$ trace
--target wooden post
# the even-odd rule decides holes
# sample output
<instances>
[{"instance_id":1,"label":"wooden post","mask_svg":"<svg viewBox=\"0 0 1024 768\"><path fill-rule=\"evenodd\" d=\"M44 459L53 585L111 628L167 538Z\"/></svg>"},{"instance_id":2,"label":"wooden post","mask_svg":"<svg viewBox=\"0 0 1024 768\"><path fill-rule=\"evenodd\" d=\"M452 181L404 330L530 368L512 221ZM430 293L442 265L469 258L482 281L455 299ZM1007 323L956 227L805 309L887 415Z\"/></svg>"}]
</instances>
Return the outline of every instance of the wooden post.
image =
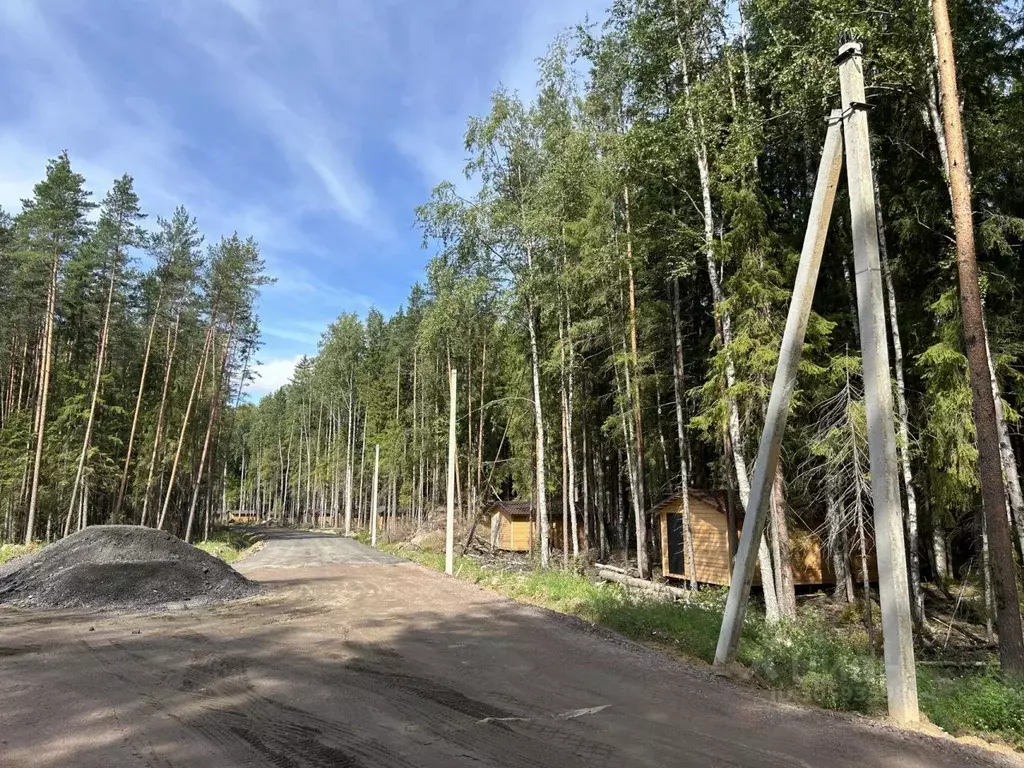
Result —
<instances>
[{"instance_id":1,"label":"wooden post","mask_svg":"<svg viewBox=\"0 0 1024 768\"><path fill-rule=\"evenodd\" d=\"M861 339L870 468L889 713L897 723L916 722L919 718L907 568L898 475L891 378L886 333L873 182L863 76L862 49L860 43L852 42L841 46L838 58L853 238L858 312Z\"/></svg>"},{"instance_id":2,"label":"wooden post","mask_svg":"<svg viewBox=\"0 0 1024 768\"><path fill-rule=\"evenodd\" d=\"M370 515L371 523L371 545L376 546L378 522L378 487L380 446L376 443L375 450L373 481L371 496L371 511Z\"/></svg>"},{"instance_id":3,"label":"wooden post","mask_svg":"<svg viewBox=\"0 0 1024 768\"><path fill-rule=\"evenodd\" d=\"M842 164L842 135L839 109L830 114L823 153L820 162L810 213L765 422L759 446L742 532L734 565L715 658L716 665L724 665L735 661L760 544L764 533L772 486L797 374L819 269Z\"/></svg>"},{"instance_id":4,"label":"wooden post","mask_svg":"<svg viewBox=\"0 0 1024 768\"><path fill-rule=\"evenodd\" d=\"M453 575L454 563L454 530L456 441L457 371L453 368L450 373L450 403L447 496L446 547L446 574Z\"/></svg>"}]
</instances>

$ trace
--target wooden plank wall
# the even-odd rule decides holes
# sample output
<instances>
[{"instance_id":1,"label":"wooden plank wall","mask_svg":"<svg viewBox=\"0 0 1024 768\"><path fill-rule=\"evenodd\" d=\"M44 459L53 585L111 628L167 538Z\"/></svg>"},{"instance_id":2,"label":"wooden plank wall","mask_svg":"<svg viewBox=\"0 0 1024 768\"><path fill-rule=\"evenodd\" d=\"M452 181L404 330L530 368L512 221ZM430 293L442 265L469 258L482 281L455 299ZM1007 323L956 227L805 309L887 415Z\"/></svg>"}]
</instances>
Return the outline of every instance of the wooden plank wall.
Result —
<instances>
[{"instance_id":1,"label":"wooden plank wall","mask_svg":"<svg viewBox=\"0 0 1024 768\"><path fill-rule=\"evenodd\" d=\"M510 551L528 551L530 547L530 533L531 523L529 519L521 516L511 516L503 512L495 512L491 519L491 541L498 549Z\"/></svg>"},{"instance_id":2,"label":"wooden plank wall","mask_svg":"<svg viewBox=\"0 0 1024 768\"><path fill-rule=\"evenodd\" d=\"M731 578L731 571L728 544L727 519L722 512L707 502L691 497L690 502L691 526L693 534L697 581L708 584L729 585ZM800 585L834 584L834 576L830 563L824 554L821 540L815 532L790 526L791 554L795 584ZM667 576L677 578L690 578L690 563L685 563L682 573L670 572L668 561L668 514L681 514L681 502L675 501L660 510L663 573ZM759 571L755 571L754 584L760 584Z\"/></svg>"}]
</instances>

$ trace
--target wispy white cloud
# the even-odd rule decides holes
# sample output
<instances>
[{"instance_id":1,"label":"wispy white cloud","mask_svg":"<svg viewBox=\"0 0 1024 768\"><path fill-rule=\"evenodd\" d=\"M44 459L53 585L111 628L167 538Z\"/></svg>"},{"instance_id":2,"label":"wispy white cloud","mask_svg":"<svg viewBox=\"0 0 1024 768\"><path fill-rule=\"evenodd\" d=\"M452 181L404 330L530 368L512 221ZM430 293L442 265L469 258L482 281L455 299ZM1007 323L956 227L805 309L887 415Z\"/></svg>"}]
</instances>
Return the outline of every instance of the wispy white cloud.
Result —
<instances>
[{"instance_id":1,"label":"wispy white cloud","mask_svg":"<svg viewBox=\"0 0 1024 768\"><path fill-rule=\"evenodd\" d=\"M264 336L272 337L301 344L311 349L315 349L326 326L326 322L315 328L309 328L307 324L301 323L290 325L264 324L261 329Z\"/></svg>"},{"instance_id":2,"label":"wispy white cloud","mask_svg":"<svg viewBox=\"0 0 1024 768\"><path fill-rule=\"evenodd\" d=\"M260 396L272 393L290 382L294 374L295 368L302 359L304 355L298 355L287 358L276 358L257 364L253 369L254 381L250 383L247 389L247 394L251 396Z\"/></svg>"},{"instance_id":3,"label":"wispy white cloud","mask_svg":"<svg viewBox=\"0 0 1024 768\"><path fill-rule=\"evenodd\" d=\"M423 70L423 76L410 78L410 102L416 106L417 118L394 129L390 135L394 148L411 161L418 170L428 189L444 180L455 183L463 195L471 194L478 186L476 181L466 179L464 173L467 156L464 139L468 116L484 114L489 108L489 96L499 84L519 94L526 101L537 93L537 59L545 55L556 36L602 12L609 0L564 0L557 2L542 0L525 0L517 6L518 13L502 25L507 43L503 46L495 46L488 60L487 76L466 79L469 86L455 91L456 99L439 90L438 82L428 67ZM487 55L470 46L469 55Z\"/></svg>"},{"instance_id":4,"label":"wispy white cloud","mask_svg":"<svg viewBox=\"0 0 1024 768\"><path fill-rule=\"evenodd\" d=\"M341 312L397 308L426 261L412 211L442 178L463 183L465 117L486 111L488 96L499 80L532 96L535 62L557 30L580 20L595 0L493 2L393 0L176 0L170 3L117 2L85 4L75 0L0 0L0 170L0 205L15 211L43 174L46 160L66 148L98 199L124 171L133 175L145 211L166 217L181 203L196 217L209 242L234 231L257 238L275 284L264 289L258 310L267 328L265 380L290 367L298 353L314 354L321 329Z\"/></svg>"},{"instance_id":5,"label":"wispy white cloud","mask_svg":"<svg viewBox=\"0 0 1024 768\"><path fill-rule=\"evenodd\" d=\"M262 34L265 32L265 18L266 8L261 0L221 0L225 6L235 13L247 23L251 27Z\"/></svg>"},{"instance_id":6,"label":"wispy white cloud","mask_svg":"<svg viewBox=\"0 0 1024 768\"><path fill-rule=\"evenodd\" d=\"M294 185L304 207L312 209L331 208L346 220L376 234L386 234L387 226L376 202L372 188L357 169L353 158L360 145L355 131L344 118L352 114L344 97L338 103L324 98L332 93L331 81L339 74L324 67L334 58L325 52L324 26L331 27L331 15L310 15L299 7L266 5L256 0L221 0L222 7L244 23L239 27L226 27L216 19L217 6L206 2L176 6L165 11L182 36L211 61L210 72L222 97L232 104L237 115L253 133L263 133L288 162L295 177Z\"/></svg>"}]
</instances>

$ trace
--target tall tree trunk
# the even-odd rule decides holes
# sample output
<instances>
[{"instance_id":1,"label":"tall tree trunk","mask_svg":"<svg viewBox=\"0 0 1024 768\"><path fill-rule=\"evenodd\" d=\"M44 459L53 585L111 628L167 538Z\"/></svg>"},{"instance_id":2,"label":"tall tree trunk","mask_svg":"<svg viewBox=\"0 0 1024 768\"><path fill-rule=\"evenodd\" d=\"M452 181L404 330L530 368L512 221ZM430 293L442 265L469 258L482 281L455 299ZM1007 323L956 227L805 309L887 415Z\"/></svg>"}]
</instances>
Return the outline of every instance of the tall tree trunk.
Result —
<instances>
[{"instance_id":1,"label":"tall tree trunk","mask_svg":"<svg viewBox=\"0 0 1024 768\"><path fill-rule=\"evenodd\" d=\"M732 393L736 380L735 365L731 358L732 337L731 318L724 306L725 297L721 287L714 256L714 224L710 188L710 177L706 145L698 130L689 78L689 70L676 1L676 36L679 49L684 91L686 98L686 120L691 133L695 137L694 150L701 191L705 255L712 291L713 305L717 318L716 324L720 343L726 354L726 406L729 435L732 445L733 463L742 504L745 510L749 496L749 481L743 451L738 406ZM779 620L778 600L767 543L763 536L759 546L759 564L766 609L766 619L770 624Z\"/></svg>"},{"instance_id":2,"label":"tall tree trunk","mask_svg":"<svg viewBox=\"0 0 1024 768\"><path fill-rule=\"evenodd\" d=\"M866 537L864 521L864 511L862 505L859 501L856 505L857 513L857 529L858 535L862 585L864 600L864 618L869 645L874 647L873 605L871 595ZM857 494L860 495L859 484Z\"/></svg>"},{"instance_id":3,"label":"tall tree trunk","mask_svg":"<svg viewBox=\"0 0 1024 768\"><path fill-rule=\"evenodd\" d=\"M992 389L975 247L970 185L966 165L966 153L957 92L955 60L946 0L933 0L934 19L939 57L938 71L949 164L963 328L973 404L982 498L988 532L1002 672L1012 679L1024 679L1024 643L1016 570L1007 515L1006 498L995 403Z\"/></svg>"},{"instance_id":4,"label":"tall tree trunk","mask_svg":"<svg viewBox=\"0 0 1024 768\"><path fill-rule=\"evenodd\" d=\"M351 533L352 503L352 471L354 442L355 438L354 433L355 429L353 420L354 408L354 382L350 377L350 383L348 403L348 426L346 450L345 485L345 535L350 537Z\"/></svg>"},{"instance_id":5,"label":"tall tree trunk","mask_svg":"<svg viewBox=\"0 0 1024 768\"><path fill-rule=\"evenodd\" d=\"M83 483L83 478L86 460L91 441L106 354L109 335L109 324L117 271L115 262L111 267L103 323L96 358L96 373L91 398L85 434L78 462L75 479L71 491L71 499L64 534L67 536L79 486Z\"/></svg>"},{"instance_id":6,"label":"tall tree trunk","mask_svg":"<svg viewBox=\"0 0 1024 768\"><path fill-rule=\"evenodd\" d=\"M776 467L770 502L772 517L772 527L777 546L775 563L777 572L776 582L780 616L787 619L796 619L796 601L789 532L784 509L785 503L783 475L780 462Z\"/></svg>"},{"instance_id":7,"label":"tall tree trunk","mask_svg":"<svg viewBox=\"0 0 1024 768\"><path fill-rule=\"evenodd\" d=\"M1014 451L1006 421L1003 402L997 377L995 364L986 332L985 345L996 412L1000 454L1003 468L1010 513L1017 532L1021 555L1024 558L1024 496Z\"/></svg>"},{"instance_id":8,"label":"tall tree trunk","mask_svg":"<svg viewBox=\"0 0 1024 768\"><path fill-rule=\"evenodd\" d=\"M160 306L163 294L162 285L155 304L146 343L142 368L126 453L123 469L118 491L113 510L113 517L116 523L120 520L120 511L122 506L127 485L135 438L142 403L152 344L160 311Z\"/></svg>"},{"instance_id":9,"label":"tall tree trunk","mask_svg":"<svg viewBox=\"0 0 1024 768\"><path fill-rule=\"evenodd\" d=\"M220 403L220 393L227 370L227 365L233 333L233 328L229 328L224 344L219 372L215 373L211 401L210 411L197 473L194 483L193 492L188 515L184 541L191 543L191 533L208 453L214 424L216 420Z\"/></svg>"},{"instance_id":10,"label":"tall tree trunk","mask_svg":"<svg viewBox=\"0 0 1024 768\"><path fill-rule=\"evenodd\" d=\"M996 421L999 434L1000 457L1004 473L1009 504L1017 530L1022 557L1024 557L1024 502L1016 459L1008 429L986 327L984 333L984 341L989 362L991 384L996 412ZM947 147L946 133L941 113L941 96L938 89L938 68L939 62L938 41L934 26L934 6L930 4L933 27L931 38L933 58L928 67L928 82L926 107L922 108L923 121L932 129L940 153L941 169L951 203L954 198ZM968 179L968 189L971 175L969 156L965 152L962 163ZM962 116L962 105L957 104L957 110Z\"/></svg>"},{"instance_id":11,"label":"tall tree trunk","mask_svg":"<svg viewBox=\"0 0 1024 768\"><path fill-rule=\"evenodd\" d=\"M563 377L561 396L561 445L562 453L561 457L562 513L562 542L563 568L568 569L569 563L569 537L568 488L566 422L567 399L565 393Z\"/></svg>"},{"instance_id":12,"label":"tall tree trunk","mask_svg":"<svg viewBox=\"0 0 1024 768\"><path fill-rule=\"evenodd\" d=\"M465 384L466 400L466 429L467 445L465 466L466 466L465 476L466 498L465 518L467 522L473 518L476 507L476 498L475 475L473 471L473 459L474 455L473 436L474 436L472 398L473 389L472 362L472 349L470 349L467 363Z\"/></svg>"},{"instance_id":13,"label":"tall tree trunk","mask_svg":"<svg viewBox=\"0 0 1024 768\"><path fill-rule=\"evenodd\" d=\"M830 472L826 478L826 521L827 539L835 582L833 594L834 599L852 602L853 597L850 588L850 584L848 564L848 551L846 546L845 529L840 518L835 479Z\"/></svg>"},{"instance_id":14,"label":"tall tree trunk","mask_svg":"<svg viewBox=\"0 0 1024 768\"><path fill-rule=\"evenodd\" d=\"M681 320L681 306L678 279L673 278L671 282L673 322L673 389L674 393L680 470L680 481L679 490L681 501L684 551L689 573L690 588L696 591L695 557L689 499L689 468L687 460L683 395L685 391L684 366Z\"/></svg>"},{"instance_id":15,"label":"tall tree trunk","mask_svg":"<svg viewBox=\"0 0 1024 768\"><path fill-rule=\"evenodd\" d=\"M527 306L533 397L533 407L535 419L535 443L536 457L535 470L537 507L539 531L540 562L541 568L547 568L549 563L549 522L547 504L545 462L545 443L540 384L540 365L535 314L532 299L528 299Z\"/></svg>"},{"instance_id":16,"label":"tall tree trunk","mask_svg":"<svg viewBox=\"0 0 1024 768\"><path fill-rule=\"evenodd\" d=\"M986 635L986 639L990 642L994 640L994 588L992 575L990 546L989 542L987 521L983 511L980 516L981 538L981 551L983 582L983 599Z\"/></svg>"},{"instance_id":17,"label":"tall tree trunk","mask_svg":"<svg viewBox=\"0 0 1024 768\"><path fill-rule=\"evenodd\" d=\"M641 578L647 579L651 577L651 568L648 547L645 482L645 459L641 403L640 366L638 347L636 292L633 264L633 252L630 196L628 183L623 188L624 216L626 247L629 331L630 337L629 358L630 362L626 369L626 381L633 419L633 436L636 444L635 463L634 468L637 498L635 502L639 510L639 517L637 521L637 536L638 562ZM638 554L643 551L643 558ZM632 366L632 377L629 370Z\"/></svg>"},{"instance_id":18,"label":"tall tree trunk","mask_svg":"<svg viewBox=\"0 0 1024 768\"><path fill-rule=\"evenodd\" d=\"M180 309L176 314L173 330L168 329L167 351L167 359L156 428L154 434L153 448L149 464L147 479L144 491L140 525L146 526L147 520L147 515L151 492L155 466L159 450L163 430L174 356L176 349L180 320ZM242 478L242 483L240 483L240 505L242 500L241 492L244 481L244 455L243 453Z\"/></svg>"},{"instance_id":19,"label":"tall tree trunk","mask_svg":"<svg viewBox=\"0 0 1024 768\"><path fill-rule=\"evenodd\" d=\"M419 380L418 365L418 349L414 344L413 351L412 404L411 428L414 463L412 514L416 517L418 526L421 516L423 471L421 439L418 427L418 387ZM419 407L423 408L421 402Z\"/></svg>"},{"instance_id":20,"label":"tall tree trunk","mask_svg":"<svg viewBox=\"0 0 1024 768\"><path fill-rule=\"evenodd\" d=\"M573 548L573 556L578 557L578 540L575 540L575 518L571 532L569 510L571 488L568 465L570 460L571 446L569 441L568 428L569 418L568 414L569 406L569 400L567 392L566 343L564 324L564 315L559 307L559 326L560 382L561 419L562 483L563 566L568 568L570 539L574 539Z\"/></svg>"},{"instance_id":21,"label":"tall tree trunk","mask_svg":"<svg viewBox=\"0 0 1024 768\"><path fill-rule=\"evenodd\" d=\"M574 349L572 338L572 324L568 300L566 296L566 334L568 347L567 354L567 404L566 411L567 449L569 496L570 525L572 533L572 550L574 558L578 558L580 551L579 523L577 509L576 472L574 449L574 430L573 426L574 404L574 370L575 366ZM584 524L584 549L586 546L586 528Z\"/></svg>"},{"instance_id":22,"label":"tall tree trunk","mask_svg":"<svg viewBox=\"0 0 1024 768\"><path fill-rule=\"evenodd\" d=\"M896 298L888 256L887 243L877 180L874 184L875 205L881 270L886 294L889 321L892 339L897 387L898 457L903 478L906 497L906 511L905 522L909 560L912 617L917 630L921 631L924 621L924 609L920 563L920 544L917 503L910 460L910 445L909 414L906 397L903 351L898 319Z\"/></svg>"},{"instance_id":23,"label":"tall tree trunk","mask_svg":"<svg viewBox=\"0 0 1024 768\"><path fill-rule=\"evenodd\" d=\"M26 527L25 544L31 544L34 531L43 447L45 439L45 430L53 350L53 335L58 273L60 254L55 252L51 267L47 298L47 302L42 343L42 357L36 415L36 443Z\"/></svg>"},{"instance_id":24,"label":"tall tree trunk","mask_svg":"<svg viewBox=\"0 0 1024 768\"><path fill-rule=\"evenodd\" d=\"M192 409L197 391L200 387L205 376L207 358L210 351L214 330L214 324L212 319L207 331L186 409L183 418L179 437L163 502L157 524L157 529L162 530L169 507L174 488L176 476Z\"/></svg>"},{"instance_id":25,"label":"tall tree trunk","mask_svg":"<svg viewBox=\"0 0 1024 768\"><path fill-rule=\"evenodd\" d=\"M583 544L584 555L588 552L592 545L591 530L590 497L590 489L588 481L589 472L588 457L587 432L586 427L582 430L581 459L582 487L582 527L584 535Z\"/></svg>"},{"instance_id":26,"label":"tall tree trunk","mask_svg":"<svg viewBox=\"0 0 1024 768\"><path fill-rule=\"evenodd\" d=\"M366 453L366 436L368 418L367 417L367 408L364 408L364 416L362 422L362 430L360 460L359 479L358 492L360 525L362 525L364 507L363 498L363 487Z\"/></svg>"},{"instance_id":27,"label":"tall tree trunk","mask_svg":"<svg viewBox=\"0 0 1024 768\"><path fill-rule=\"evenodd\" d=\"M641 458L637 449L637 454L631 454L630 444L639 449L640 443L636 438L636 425L631 420L632 410L627 411L623 405L621 413L625 429L627 466L634 514L637 554L637 567L642 578L650 578L650 562L648 550L646 518L644 503L643 480L641 470L639 466ZM628 403L631 399L628 393L633 392L627 353L626 358L627 362L623 366L625 385L619 392L622 401ZM626 342L623 338L623 352L627 350Z\"/></svg>"}]
</instances>

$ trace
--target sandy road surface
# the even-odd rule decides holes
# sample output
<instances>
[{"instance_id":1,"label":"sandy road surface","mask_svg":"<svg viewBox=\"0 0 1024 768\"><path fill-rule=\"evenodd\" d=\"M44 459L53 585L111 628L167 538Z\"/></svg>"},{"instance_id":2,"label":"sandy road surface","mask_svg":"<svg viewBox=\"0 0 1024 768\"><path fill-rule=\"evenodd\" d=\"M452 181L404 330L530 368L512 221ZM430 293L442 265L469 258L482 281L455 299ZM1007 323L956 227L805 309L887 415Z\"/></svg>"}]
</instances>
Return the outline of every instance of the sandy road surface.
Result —
<instances>
[{"instance_id":1,"label":"sandy road surface","mask_svg":"<svg viewBox=\"0 0 1024 768\"><path fill-rule=\"evenodd\" d=\"M349 540L284 532L272 535L264 550L243 563L245 574L268 583L269 594L256 600L193 611L140 616L25 612L0 607L0 765L5 768L232 767L327 768L495 766L549 768L655 766L838 766L912 768L1017 764L1015 758L974 751L951 742L765 701L749 692L574 621L514 603L483 590L367 550Z\"/></svg>"}]
</instances>

